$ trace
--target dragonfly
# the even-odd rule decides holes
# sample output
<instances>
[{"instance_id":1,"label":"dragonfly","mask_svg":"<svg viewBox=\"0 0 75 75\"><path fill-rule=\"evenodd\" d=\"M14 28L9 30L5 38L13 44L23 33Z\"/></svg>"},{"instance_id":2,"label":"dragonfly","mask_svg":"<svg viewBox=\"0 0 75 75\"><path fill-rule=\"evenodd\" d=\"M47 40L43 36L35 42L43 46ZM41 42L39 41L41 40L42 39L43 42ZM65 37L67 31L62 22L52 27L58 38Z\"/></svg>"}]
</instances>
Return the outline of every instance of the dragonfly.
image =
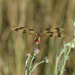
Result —
<instances>
[{"instance_id":1,"label":"dragonfly","mask_svg":"<svg viewBox=\"0 0 75 75\"><path fill-rule=\"evenodd\" d=\"M40 42L40 38L43 37L47 36L52 37L63 37L66 36L62 33L64 30L64 28L58 28L60 27L53 28L49 29L51 28L47 29L41 30L41 27L39 27L38 32L34 32L36 31L33 29L28 29L24 27L14 27L10 29L18 32L19 31L23 33L27 33L34 36L35 38L34 42L36 43L34 44L38 45Z\"/></svg>"}]
</instances>

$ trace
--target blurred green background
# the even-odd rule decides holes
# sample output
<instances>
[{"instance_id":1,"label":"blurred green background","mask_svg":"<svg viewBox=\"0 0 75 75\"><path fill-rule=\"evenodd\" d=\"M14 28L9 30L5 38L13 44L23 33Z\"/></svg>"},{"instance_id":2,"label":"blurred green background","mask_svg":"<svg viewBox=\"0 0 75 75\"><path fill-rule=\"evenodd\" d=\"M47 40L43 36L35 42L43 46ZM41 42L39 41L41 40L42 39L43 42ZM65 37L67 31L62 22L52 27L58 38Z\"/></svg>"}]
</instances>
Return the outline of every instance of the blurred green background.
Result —
<instances>
[{"instance_id":1,"label":"blurred green background","mask_svg":"<svg viewBox=\"0 0 75 75\"><path fill-rule=\"evenodd\" d=\"M65 32L66 36L64 38L54 37L43 37L41 38L40 47L40 52L38 56L40 56L42 57L37 59L40 61L46 56L48 56L49 60L49 63L47 64L42 64L36 68L32 75L54 75L55 59L56 54L63 46L63 41L67 42L66 43L72 40L73 36L73 29L71 21L71 18L75 18L75 0L0 0L0 75L25 75L25 58L27 53L28 53L32 54L35 47L34 40L35 38L33 36L26 34L21 33L19 32L15 32L9 29L12 28L14 26L25 26L27 28L33 28L36 32L40 26L43 29L48 28L59 27L63 27L65 28ZM73 48L70 53L70 59L68 60L65 69L67 70L64 73L64 75L75 75L75 51ZM35 64L35 60L34 63L32 64Z\"/></svg>"}]
</instances>

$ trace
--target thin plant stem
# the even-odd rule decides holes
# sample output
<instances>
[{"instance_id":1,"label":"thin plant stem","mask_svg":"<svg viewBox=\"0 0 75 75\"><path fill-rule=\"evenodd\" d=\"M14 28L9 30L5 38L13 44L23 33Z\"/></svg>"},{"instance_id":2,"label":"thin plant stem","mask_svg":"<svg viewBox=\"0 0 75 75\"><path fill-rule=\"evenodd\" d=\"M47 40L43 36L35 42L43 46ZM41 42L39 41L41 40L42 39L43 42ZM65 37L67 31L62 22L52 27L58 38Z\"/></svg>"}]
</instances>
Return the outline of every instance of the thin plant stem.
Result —
<instances>
[{"instance_id":1,"label":"thin plant stem","mask_svg":"<svg viewBox=\"0 0 75 75\"><path fill-rule=\"evenodd\" d=\"M64 62L61 69L60 75L63 75L64 70L66 63L66 62L68 58L68 56L71 50L72 46L73 40L72 40L71 44L65 57Z\"/></svg>"},{"instance_id":2,"label":"thin plant stem","mask_svg":"<svg viewBox=\"0 0 75 75\"><path fill-rule=\"evenodd\" d=\"M33 56L30 63L29 70L29 75L31 75L32 65L32 63L35 57L33 53Z\"/></svg>"},{"instance_id":3,"label":"thin plant stem","mask_svg":"<svg viewBox=\"0 0 75 75\"><path fill-rule=\"evenodd\" d=\"M27 68L25 71L25 75L27 75ZM27 66L27 62L26 60L26 64Z\"/></svg>"},{"instance_id":4,"label":"thin plant stem","mask_svg":"<svg viewBox=\"0 0 75 75\"><path fill-rule=\"evenodd\" d=\"M39 62L37 65L36 63L32 70L32 73L36 67L42 63L44 63L44 61Z\"/></svg>"}]
</instances>

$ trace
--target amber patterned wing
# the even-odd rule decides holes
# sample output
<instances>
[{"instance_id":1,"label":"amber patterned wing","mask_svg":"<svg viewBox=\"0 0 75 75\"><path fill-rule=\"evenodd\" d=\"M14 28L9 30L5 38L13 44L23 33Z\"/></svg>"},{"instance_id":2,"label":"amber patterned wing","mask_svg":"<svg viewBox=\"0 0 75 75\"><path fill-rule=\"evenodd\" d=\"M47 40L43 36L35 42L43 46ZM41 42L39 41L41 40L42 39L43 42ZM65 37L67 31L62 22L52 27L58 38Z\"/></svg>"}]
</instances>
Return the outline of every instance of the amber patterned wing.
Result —
<instances>
[{"instance_id":1,"label":"amber patterned wing","mask_svg":"<svg viewBox=\"0 0 75 75\"><path fill-rule=\"evenodd\" d=\"M28 33L34 36L37 36L37 33L33 30L35 29L28 29L24 27L15 27L11 28L11 30L23 32L21 33Z\"/></svg>"},{"instance_id":2,"label":"amber patterned wing","mask_svg":"<svg viewBox=\"0 0 75 75\"><path fill-rule=\"evenodd\" d=\"M62 33L64 30L64 28L60 28L56 27L58 28L47 29L43 30L40 34L40 37L47 36L47 35L51 37L62 37L66 36Z\"/></svg>"}]
</instances>

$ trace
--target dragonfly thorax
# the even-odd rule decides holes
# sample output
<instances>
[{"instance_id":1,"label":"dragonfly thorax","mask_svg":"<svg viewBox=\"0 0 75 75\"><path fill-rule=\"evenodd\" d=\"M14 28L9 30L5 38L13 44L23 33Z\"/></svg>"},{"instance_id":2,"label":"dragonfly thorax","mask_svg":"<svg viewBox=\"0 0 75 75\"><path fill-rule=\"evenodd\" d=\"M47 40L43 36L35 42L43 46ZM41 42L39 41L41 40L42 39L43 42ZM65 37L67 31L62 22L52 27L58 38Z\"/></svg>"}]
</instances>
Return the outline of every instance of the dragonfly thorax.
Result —
<instances>
[{"instance_id":1,"label":"dragonfly thorax","mask_svg":"<svg viewBox=\"0 0 75 75\"><path fill-rule=\"evenodd\" d=\"M34 36L35 38L34 42L36 43L34 44L39 44L40 42L40 37L48 36L51 37L64 37L65 35L60 32L63 32L64 30L64 28L58 28L58 27L51 29L46 29L41 31L41 30L40 26L37 32L34 31L34 29L27 29L24 27L15 27L17 28L13 28L12 30L17 31L21 31L23 33L29 33L29 34Z\"/></svg>"},{"instance_id":2,"label":"dragonfly thorax","mask_svg":"<svg viewBox=\"0 0 75 75\"><path fill-rule=\"evenodd\" d=\"M40 37L36 37L34 41L35 41L35 44L39 44L40 42Z\"/></svg>"}]
</instances>

